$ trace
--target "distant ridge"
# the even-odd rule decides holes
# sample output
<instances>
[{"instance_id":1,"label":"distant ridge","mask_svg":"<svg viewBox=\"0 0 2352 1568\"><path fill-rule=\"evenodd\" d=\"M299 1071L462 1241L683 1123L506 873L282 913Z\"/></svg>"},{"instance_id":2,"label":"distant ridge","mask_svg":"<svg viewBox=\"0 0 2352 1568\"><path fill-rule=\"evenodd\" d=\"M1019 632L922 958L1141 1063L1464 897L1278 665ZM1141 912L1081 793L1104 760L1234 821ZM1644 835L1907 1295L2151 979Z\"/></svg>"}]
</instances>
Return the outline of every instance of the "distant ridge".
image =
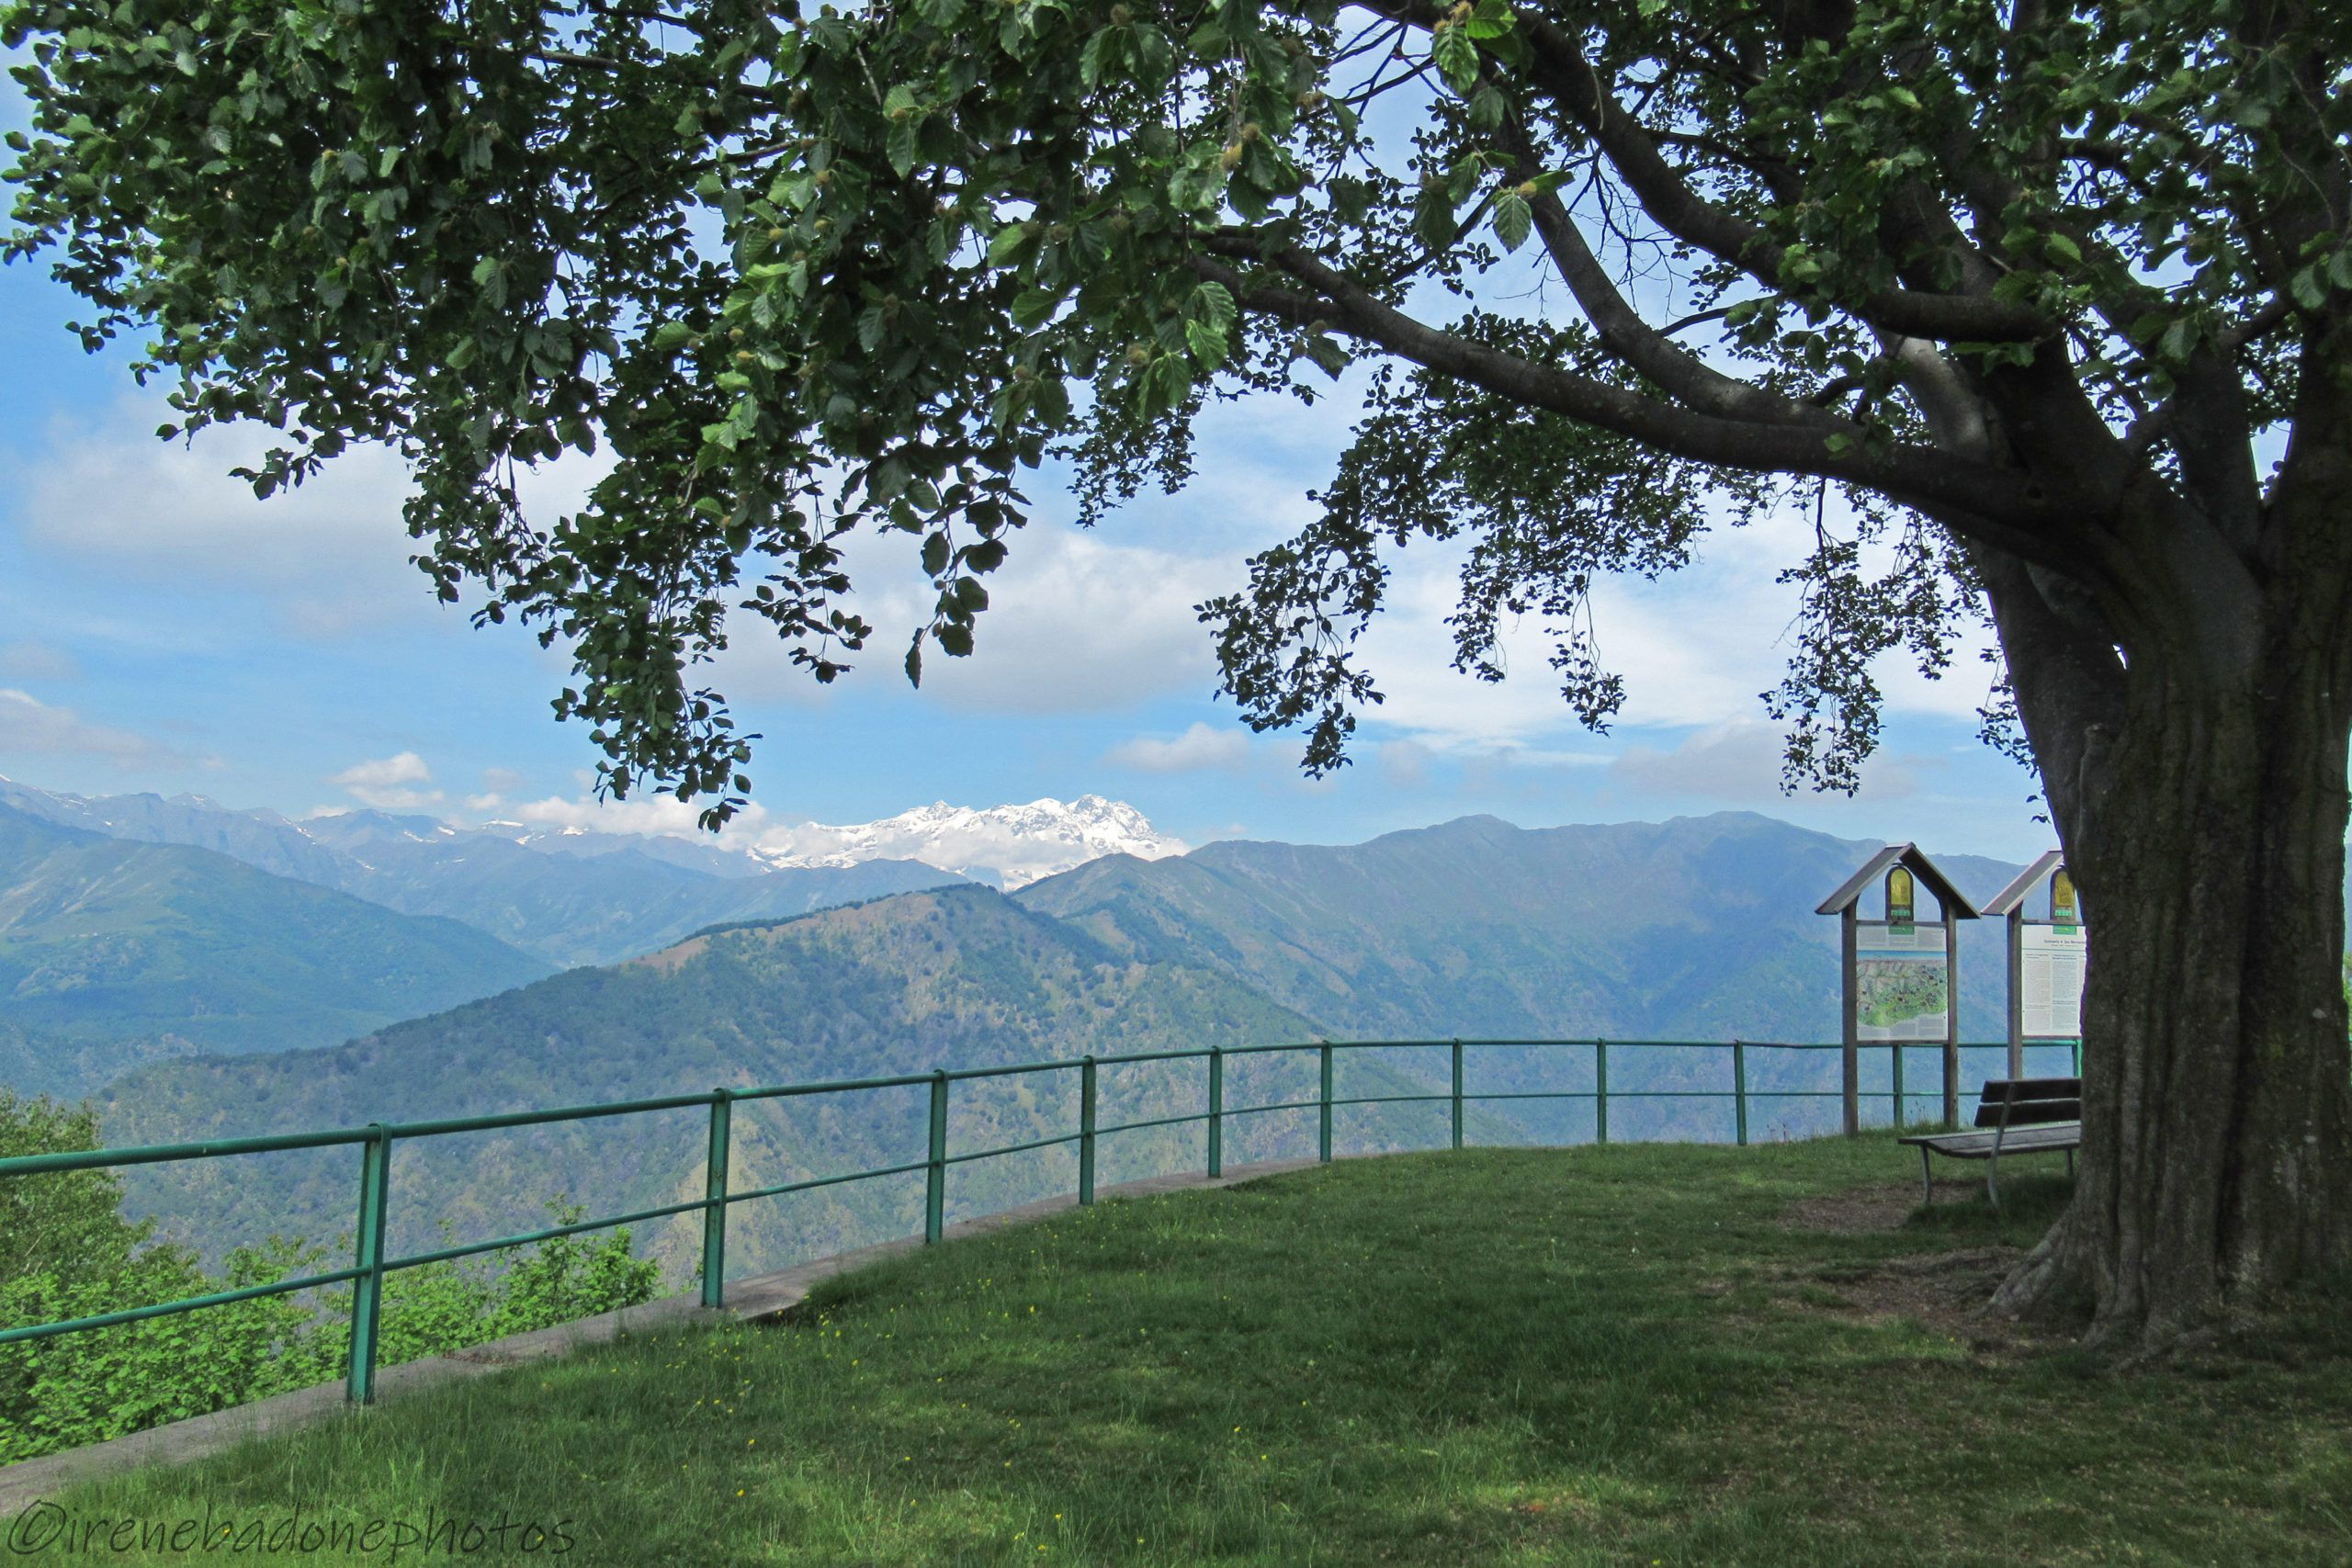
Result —
<instances>
[{"instance_id":1,"label":"distant ridge","mask_svg":"<svg viewBox=\"0 0 2352 1568\"><path fill-rule=\"evenodd\" d=\"M361 810L295 821L267 810L232 810L198 795L78 797L0 779L0 803L42 819L124 840L194 846L226 854L263 871L347 893L403 913L457 919L559 967L604 963L657 949L702 926L727 920L763 918L965 880L955 873L900 860L877 860L842 868L778 870L741 853L695 842L607 834L546 832L507 824L495 829L457 829L428 817Z\"/></svg>"},{"instance_id":2,"label":"distant ridge","mask_svg":"<svg viewBox=\"0 0 2352 1568\"><path fill-rule=\"evenodd\" d=\"M0 1084L74 1093L142 1058L193 1051L273 1052L332 1043L402 1017L445 1008L546 976L548 964L456 920L404 915L345 894L266 873L210 849L125 841L40 819L0 804Z\"/></svg>"},{"instance_id":3,"label":"distant ridge","mask_svg":"<svg viewBox=\"0 0 2352 1568\"><path fill-rule=\"evenodd\" d=\"M1105 855L1124 855L1148 861L1183 853L1190 846L1156 829L1133 806L1085 794L1069 802L1050 798L986 808L957 807L944 801L874 822L846 826L808 825L770 829L762 835L756 855L779 867L847 866L890 855L922 861L1000 887L1017 888Z\"/></svg>"},{"instance_id":4,"label":"distant ridge","mask_svg":"<svg viewBox=\"0 0 2352 1568\"><path fill-rule=\"evenodd\" d=\"M1315 1025L1219 976L1177 964L1129 963L1076 929L975 886L900 896L705 936L612 967L580 969L440 1014L392 1025L334 1048L254 1058L212 1057L153 1064L115 1083L100 1105L108 1141L136 1143L499 1111L681 1093L1188 1046L1310 1038ZM427 1242L430 1216L447 1217L467 1235L516 1229L561 1192L613 1208L676 1201L699 1177L699 1123L673 1116L417 1145L402 1154L403 1207L421 1228L406 1243ZM132 1201L209 1248L277 1232L333 1235L348 1226L347 1162L298 1155L257 1160L234 1176L204 1168L132 1177ZM919 1093L750 1105L736 1119L737 1181L745 1186L903 1161L922 1137ZM1059 1077L959 1090L954 1134L964 1149L1066 1132L1074 1116L1074 1080ZM909 1185L828 1193L814 1217L763 1204L741 1211L741 1246L780 1247L888 1218L904 1235ZM1200 1094L1197 1072L1123 1078L1107 1089L1122 1118L1160 1113ZM1026 1160L1010 1176L959 1167L958 1192L1035 1196L1068 1189L1069 1170ZM1240 1129L1235 1150L1295 1128ZM663 1256L682 1259L688 1243L664 1227ZM1141 1160L1150 1147L1126 1140L1117 1157ZM1237 1094L1264 1069L1236 1077Z\"/></svg>"},{"instance_id":5,"label":"distant ridge","mask_svg":"<svg viewBox=\"0 0 2352 1568\"><path fill-rule=\"evenodd\" d=\"M1184 955L1350 1035L1512 1034L1630 1038L1835 1038L1838 1030L1835 925L1812 910L1876 845L1813 832L1751 812L1728 812L1667 821L1522 829L1492 816L1475 816L1339 847L1234 840L1210 844L1177 860L1101 859L1016 893L1018 902L1075 923L1115 950L1148 962ZM1992 932L1963 931L1963 1032L1983 1039L2001 1032L1999 957ZM1996 891L2017 868L1978 856L1937 857L1963 886Z\"/></svg>"}]
</instances>

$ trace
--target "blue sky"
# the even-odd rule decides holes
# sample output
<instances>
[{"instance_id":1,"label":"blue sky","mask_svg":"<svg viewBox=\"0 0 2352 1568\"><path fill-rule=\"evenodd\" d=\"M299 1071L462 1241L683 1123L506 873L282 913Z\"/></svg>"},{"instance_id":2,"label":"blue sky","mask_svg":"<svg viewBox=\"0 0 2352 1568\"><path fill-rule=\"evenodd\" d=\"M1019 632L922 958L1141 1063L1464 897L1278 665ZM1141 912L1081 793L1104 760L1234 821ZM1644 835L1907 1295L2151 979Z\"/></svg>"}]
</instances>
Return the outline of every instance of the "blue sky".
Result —
<instances>
[{"instance_id":1,"label":"blue sky","mask_svg":"<svg viewBox=\"0 0 2352 1568\"><path fill-rule=\"evenodd\" d=\"M1940 683L1890 667L1884 744L1860 798L1781 795L1776 735L1757 695L1780 679L1794 596L1771 581L1810 524L1793 514L1709 538L1700 565L1659 584L1611 583L1595 604L1602 651L1628 678L1623 720L1606 736L1586 734L1561 708L1532 624L1509 646L1518 675L1491 687L1446 670L1452 565L1434 549L1408 551L1370 658L1390 701L1364 718L1353 766L1321 783L1299 774L1295 737L1252 737L1216 693L1209 643L1190 604L1243 582L1245 556L1295 529L1339 451L1353 405L1342 397L1311 410L1266 401L1225 406L1204 426L1200 479L1185 495L1143 502L1090 534L1073 527L1065 476L1049 470L1029 488L1038 517L1016 542L969 661L932 658L923 691L909 690L897 660L923 598L909 540L878 541L855 552L864 608L885 630L859 670L820 694L752 635L717 674L757 744L753 822L863 821L936 800L977 806L1092 792L1131 801L1162 829L1195 843L1231 835L1334 843L1484 811L1530 827L1750 807L1834 832L2022 858L2052 842L2029 802L2034 781L1974 739L1989 669L1966 654ZM404 476L381 454L356 452L305 492L262 504L226 473L258 444L215 432L191 448L155 440L162 397L133 385L121 355L85 357L63 326L76 304L36 266L0 267L0 773L36 785L90 793L185 790L294 814L377 802L470 821L492 816L679 828L692 814L661 800L601 810L588 796L588 738L549 716L565 662L514 626L480 630L432 602L398 517ZM555 508L576 481L558 472L542 480L540 503Z\"/></svg>"}]
</instances>

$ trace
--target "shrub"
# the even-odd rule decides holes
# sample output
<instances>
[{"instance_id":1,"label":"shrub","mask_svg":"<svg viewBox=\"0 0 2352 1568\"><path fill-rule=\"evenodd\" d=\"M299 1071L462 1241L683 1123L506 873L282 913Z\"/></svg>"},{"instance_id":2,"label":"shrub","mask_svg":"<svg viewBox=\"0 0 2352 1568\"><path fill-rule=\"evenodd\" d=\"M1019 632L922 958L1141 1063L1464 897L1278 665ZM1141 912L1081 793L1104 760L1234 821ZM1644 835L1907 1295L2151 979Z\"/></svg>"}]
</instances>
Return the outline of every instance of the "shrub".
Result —
<instances>
[{"instance_id":1,"label":"shrub","mask_svg":"<svg viewBox=\"0 0 2352 1568\"><path fill-rule=\"evenodd\" d=\"M0 1465L86 1444L342 1377L347 1364L349 1286L256 1299L0 1348ZM347 1237L335 1251L297 1237L232 1250L219 1277L208 1274L189 1248L154 1239L153 1224L123 1215L119 1178L103 1169L0 1180L0 1326L57 1322L321 1273L350 1253ZM631 1256L629 1230L618 1229L600 1238L561 1236L519 1251L503 1269L490 1258L418 1266L386 1277L379 1332L379 1359L390 1365L650 1300L661 1284L658 1265ZM94 1111L0 1090L0 1157L97 1147ZM558 1225L577 1223L582 1211L560 1200L548 1206Z\"/></svg>"}]
</instances>

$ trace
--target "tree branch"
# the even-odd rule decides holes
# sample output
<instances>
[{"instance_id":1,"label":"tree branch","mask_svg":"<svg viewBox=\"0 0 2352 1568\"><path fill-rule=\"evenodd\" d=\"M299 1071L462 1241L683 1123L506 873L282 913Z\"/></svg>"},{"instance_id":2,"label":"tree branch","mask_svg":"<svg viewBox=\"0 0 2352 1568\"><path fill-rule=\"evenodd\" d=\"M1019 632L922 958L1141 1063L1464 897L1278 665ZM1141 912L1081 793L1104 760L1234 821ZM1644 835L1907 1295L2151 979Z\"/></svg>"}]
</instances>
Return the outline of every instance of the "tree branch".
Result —
<instances>
[{"instance_id":1,"label":"tree branch","mask_svg":"<svg viewBox=\"0 0 2352 1568\"><path fill-rule=\"evenodd\" d=\"M1739 268L1767 287L1781 291L1783 249L1756 226L1702 197L1664 156L1654 135L1613 97L1572 36L1544 17L1521 10L1516 22L1531 45L1531 74L1564 114L1591 137L1651 220L1674 237ZM2030 308L1983 298L1892 288L1838 305L1884 331L1940 341L2031 342L2052 335L2055 324ZM1366 8L1427 30L1442 15L1429 0L1370 0Z\"/></svg>"},{"instance_id":2,"label":"tree branch","mask_svg":"<svg viewBox=\"0 0 2352 1568\"><path fill-rule=\"evenodd\" d=\"M1635 439L1675 457L1749 471L1815 475L1873 491L1945 524L1958 533L2080 579L2098 576L2095 561L2075 546L2086 540L2086 524L2108 512L2110 499L2075 487L1926 447L1903 446L1876 449L1856 437L1833 453L1828 434L1817 427L1755 423L1690 411L1578 373L1527 361L1409 318L1319 259L1292 247L1261 246L1247 236L1225 233L1203 238L1211 254L1187 258L1196 274L1226 285L1243 306L1302 326L1329 325L1422 367L1519 401ZM1306 292L1258 284L1216 256L1272 266L1306 286Z\"/></svg>"}]
</instances>

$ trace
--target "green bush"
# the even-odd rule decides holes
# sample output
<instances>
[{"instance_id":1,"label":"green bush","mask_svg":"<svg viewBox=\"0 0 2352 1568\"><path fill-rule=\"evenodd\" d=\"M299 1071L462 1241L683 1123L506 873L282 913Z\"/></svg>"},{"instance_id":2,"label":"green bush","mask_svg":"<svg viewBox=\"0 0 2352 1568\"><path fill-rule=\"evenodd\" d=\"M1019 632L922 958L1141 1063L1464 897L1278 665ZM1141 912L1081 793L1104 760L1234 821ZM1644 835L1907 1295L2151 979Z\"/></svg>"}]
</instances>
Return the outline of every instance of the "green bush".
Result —
<instances>
[{"instance_id":1,"label":"green bush","mask_svg":"<svg viewBox=\"0 0 2352 1568\"><path fill-rule=\"evenodd\" d=\"M0 1347L0 1465L340 1378L345 1371L350 1289L345 1287L256 1299L126 1325ZM190 1249L154 1239L153 1224L122 1215L120 1179L111 1171L84 1171L0 1180L0 1326L56 1322L318 1273L334 1268L328 1248L295 1237L232 1250L219 1277L207 1273ZM390 1365L650 1300L661 1284L658 1265L631 1256L629 1231L621 1228L600 1239L563 1236L518 1252L502 1271L488 1258L422 1266L386 1277L379 1357ZM0 1157L96 1148L98 1129L91 1109L0 1091ZM582 1211L560 1201L549 1205L558 1224L576 1223Z\"/></svg>"}]
</instances>

